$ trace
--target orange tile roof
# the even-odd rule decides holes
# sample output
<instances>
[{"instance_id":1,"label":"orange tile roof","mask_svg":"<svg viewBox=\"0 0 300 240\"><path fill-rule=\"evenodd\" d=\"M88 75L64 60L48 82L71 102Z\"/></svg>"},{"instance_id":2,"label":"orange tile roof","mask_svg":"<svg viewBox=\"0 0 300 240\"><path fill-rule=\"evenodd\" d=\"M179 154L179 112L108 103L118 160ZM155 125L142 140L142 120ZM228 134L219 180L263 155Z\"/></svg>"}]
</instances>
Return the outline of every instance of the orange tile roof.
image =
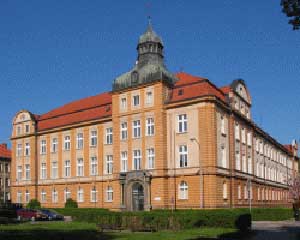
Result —
<instances>
[{"instance_id":1,"label":"orange tile roof","mask_svg":"<svg viewBox=\"0 0 300 240\"><path fill-rule=\"evenodd\" d=\"M109 116L113 113L111 109L112 97L111 93L107 92L95 96L89 97L69 103L61 107L55 109L49 112L38 117L37 122L37 126L39 131L57 127L59 127L86 121L98 119Z\"/></svg>"},{"instance_id":2,"label":"orange tile roof","mask_svg":"<svg viewBox=\"0 0 300 240\"><path fill-rule=\"evenodd\" d=\"M232 90L230 86L224 86L219 89L225 94L227 94Z\"/></svg>"},{"instance_id":3,"label":"orange tile roof","mask_svg":"<svg viewBox=\"0 0 300 240\"><path fill-rule=\"evenodd\" d=\"M204 78L197 77L184 73L180 73L176 75L179 79L175 85L174 89L172 89L171 97L169 101L171 102L175 102L183 100L187 100L193 98L204 96L211 96L211 95L215 96L224 101L225 101L225 97L222 91L220 90L213 84L208 80Z\"/></svg>"},{"instance_id":4,"label":"orange tile roof","mask_svg":"<svg viewBox=\"0 0 300 240\"><path fill-rule=\"evenodd\" d=\"M11 158L11 150L7 148L7 145L5 144L0 144L0 159L1 157L4 158Z\"/></svg>"},{"instance_id":5,"label":"orange tile roof","mask_svg":"<svg viewBox=\"0 0 300 240\"><path fill-rule=\"evenodd\" d=\"M289 152L293 154L293 146L290 144L285 144L287 145L283 145L285 149L287 149Z\"/></svg>"}]
</instances>

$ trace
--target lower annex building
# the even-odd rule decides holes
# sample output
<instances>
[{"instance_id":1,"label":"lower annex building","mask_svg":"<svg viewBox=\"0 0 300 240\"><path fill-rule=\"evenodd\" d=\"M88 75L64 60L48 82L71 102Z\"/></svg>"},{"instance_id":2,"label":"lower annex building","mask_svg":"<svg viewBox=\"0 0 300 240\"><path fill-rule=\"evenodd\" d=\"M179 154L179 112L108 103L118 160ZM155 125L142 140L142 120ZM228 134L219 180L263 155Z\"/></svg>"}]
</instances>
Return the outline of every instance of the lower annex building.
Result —
<instances>
[{"instance_id":1,"label":"lower annex building","mask_svg":"<svg viewBox=\"0 0 300 240\"><path fill-rule=\"evenodd\" d=\"M72 198L78 202L79 207L93 207L117 210L145 210L163 208L215 208L242 207L248 204L251 197L252 206L282 205L288 203L288 183L298 172L297 142L286 146L281 144L253 122L251 118L251 97L244 81L239 79L226 86L219 88L207 79L181 72L177 74L170 73L164 64L163 45L161 39L149 25L145 33L140 36L137 47L138 55L136 63L133 68L115 79L111 91L69 103L42 115L37 115L25 110L19 111L13 119L12 146L12 201L16 203L26 203L34 198L39 200L44 207L64 207L65 199Z\"/></svg>"}]
</instances>

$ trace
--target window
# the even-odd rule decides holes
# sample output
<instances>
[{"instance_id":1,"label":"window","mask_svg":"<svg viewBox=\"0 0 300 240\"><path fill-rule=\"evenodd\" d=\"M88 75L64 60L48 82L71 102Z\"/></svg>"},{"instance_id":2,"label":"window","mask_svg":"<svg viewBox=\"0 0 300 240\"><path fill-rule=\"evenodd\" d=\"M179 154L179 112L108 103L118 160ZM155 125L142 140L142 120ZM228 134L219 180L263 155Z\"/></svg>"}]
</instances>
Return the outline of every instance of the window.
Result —
<instances>
[{"instance_id":1,"label":"window","mask_svg":"<svg viewBox=\"0 0 300 240\"><path fill-rule=\"evenodd\" d=\"M181 182L179 186L179 199L188 199L188 186L186 182L187 181L181 181Z\"/></svg>"},{"instance_id":2,"label":"window","mask_svg":"<svg viewBox=\"0 0 300 240\"><path fill-rule=\"evenodd\" d=\"M112 174L113 172L113 156L111 155L107 155L106 158L106 173L108 174Z\"/></svg>"},{"instance_id":3,"label":"window","mask_svg":"<svg viewBox=\"0 0 300 240\"><path fill-rule=\"evenodd\" d=\"M127 151L122 151L121 154L121 172L126 172L127 170L127 164L128 160Z\"/></svg>"},{"instance_id":4,"label":"window","mask_svg":"<svg viewBox=\"0 0 300 240\"><path fill-rule=\"evenodd\" d=\"M122 97L121 100L120 105L121 109L125 110L127 107L127 101L126 97Z\"/></svg>"},{"instance_id":5,"label":"window","mask_svg":"<svg viewBox=\"0 0 300 240\"><path fill-rule=\"evenodd\" d=\"M17 135L21 135L22 130L21 126L17 126Z\"/></svg>"},{"instance_id":6,"label":"window","mask_svg":"<svg viewBox=\"0 0 300 240\"><path fill-rule=\"evenodd\" d=\"M106 144L112 144L113 142L113 131L112 127L108 127L110 128L106 128Z\"/></svg>"},{"instance_id":7,"label":"window","mask_svg":"<svg viewBox=\"0 0 300 240\"><path fill-rule=\"evenodd\" d=\"M151 103L152 105L153 97L152 91L147 91L146 94L146 104L150 105Z\"/></svg>"},{"instance_id":8,"label":"window","mask_svg":"<svg viewBox=\"0 0 300 240\"><path fill-rule=\"evenodd\" d=\"M226 134L225 125L225 121L224 116L221 116L221 134Z\"/></svg>"},{"instance_id":9,"label":"window","mask_svg":"<svg viewBox=\"0 0 300 240\"><path fill-rule=\"evenodd\" d=\"M154 148L149 148L151 149L147 149L147 155L148 169L152 169L154 168L155 156Z\"/></svg>"},{"instance_id":10,"label":"window","mask_svg":"<svg viewBox=\"0 0 300 240\"><path fill-rule=\"evenodd\" d=\"M252 171L252 160L251 153L248 153L248 158L247 162L248 164L248 173L250 173L251 175Z\"/></svg>"},{"instance_id":11,"label":"window","mask_svg":"<svg viewBox=\"0 0 300 240\"><path fill-rule=\"evenodd\" d=\"M260 201L260 188L258 186L257 191L257 200Z\"/></svg>"},{"instance_id":12,"label":"window","mask_svg":"<svg viewBox=\"0 0 300 240\"><path fill-rule=\"evenodd\" d=\"M26 189L25 196L25 202L28 203L29 203L30 199L30 192L27 190Z\"/></svg>"},{"instance_id":13,"label":"window","mask_svg":"<svg viewBox=\"0 0 300 240\"><path fill-rule=\"evenodd\" d=\"M224 168L228 167L227 166L227 154L225 146L221 146L221 166Z\"/></svg>"},{"instance_id":14,"label":"window","mask_svg":"<svg viewBox=\"0 0 300 240\"><path fill-rule=\"evenodd\" d=\"M251 132L248 132L247 135L247 145L249 146L253 145L252 144Z\"/></svg>"},{"instance_id":15,"label":"window","mask_svg":"<svg viewBox=\"0 0 300 240\"><path fill-rule=\"evenodd\" d=\"M241 200L241 187L239 183L238 188L238 199Z\"/></svg>"},{"instance_id":16,"label":"window","mask_svg":"<svg viewBox=\"0 0 300 240\"><path fill-rule=\"evenodd\" d=\"M71 198L71 193L68 187L67 186L64 190L64 202L68 201L66 200L69 199Z\"/></svg>"},{"instance_id":17,"label":"window","mask_svg":"<svg viewBox=\"0 0 300 240\"><path fill-rule=\"evenodd\" d=\"M64 141L64 150L70 150L70 146L71 144L70 140L70 136L65 136Z\"/></svg>"},{"instance_id":18,"label":"window","mask_svg":"<svg viewBox=\"0 0 300 240\"><path fill-rule=\"evenodd\" d=\"M91 158L90 171L90 175L93 175L94 176L98 174L98 170L96 169L98 169L98 165L97 158L98 157L94 156L92 157Z\"/></svg>"},{"instance_id":19,"label":"window","mask_svg":"<svg viewBox=\"0 0 300 240\"><path fill-rule=\"evenodd\" d=\"M26 180L30 180L30 165L29 164L25 164L25 178Z\"/></svg>"},{"instance_id":20,"label":"window","mask_svg":"<svg viewBox=\"0 0 300 240\"><path fill-rule=\"evenodd\" d=\"M95 130L91 131L90 136L90 146L94 147L97 146L97 132L98 131Z\"/></svg>"},{"instance_id":21,"label":"window","mask_svg":"<svg viewBox=\"0 0 300 240\"><path fill-rule=\"evenodd\" d=\"M246 156L243 154L242 157L242 170L243 172L247 172Z\"/></svg>"},{"instance_id":22,"label":"window","mask_svg":"<svg viewBox=\"0 0 300 240\"><path fill-rule=\"evenodd\" d=\"M18 166L17 169L17 180L22 180L22 166Z\"/></svg>"},{"instance_id":23,"label":"window","mask_svg":"<svg viewBox=\"0 0 300 240\"><path fill-rule=\"evenodd\" d=\"M182 169L182 167L186 167L188 166L187 159L188 154L187 149L187 145L180 145L179 148L179 156L180 164L179 164Z\"/></svg>"},{"instance_id":24,"label":"window","mask_svg":"<svg viewBox=\"0 0 300 240\"><path fill-rule=\"evenodd\" d=\"M97 191L95 185L91 190L91 202L95 203L96 202L98 201L97 196Z\"/></svg>"},{"instance_id":25,"label":"window","mask_svg":"<svg viewBox=\"0 0 300 240\"><path fill-rule=\"evenodd\" d=\"M29 133L30 131L30 127L27 123L27 125L25 125L25 133Z\"/></svg>"},{"instance_id":26,"label":"window","mask_svg":"<svg viewBox=\"0 0 300 240\"><path fill-rule=\"evenodd\" d=\"M247 185L245 185L244 188L244 199L248 199L248 194Z\"/></svg>"},{"instance_id":27,"label":"window","mask_svg":"<svg viewBox=\"0 0 300 240\"><path fill-rule=\"evenodd\" d=\"M235 125L235 139L238 140L240 139L240 134L239 125L237 122Z\"/></svg>"},{"instance_id":28,"label":"window","mask_svg":"<svg viewBox=\"0 0 300 240\"><path fill-rule=\"evenodd\" d=\"M40 147L40 154L46 154L46 140L41 140Z\"/></svg>"},{"instance_id":29,"label":"window","mask_svg":"<svg viewBox=\"0 0 300 240\"><path fill-rule=\"evenodd\" d=\"M141 133L140 120L137 120L133 121L133 138L140 138Z\"/></svg>"},{"instance_id":30,"label":"window","mask_svg":"<svg viewBox=\"0 0 300 240\"><path fill-rule=\"evenodd\" d=\"M154 134L154 118L147 118L146 123L146 136L153 136Z\"/></svg>"},{"instance_id":31,"label":"window","mask_svg":"<svg viewBox=\"0 0 300 240\"><path fill-rule=\"evenodd\" d=\"M84 192L82 188L80 187L79 186L77 193L77 202L80 202L78 203L83 202L84 202Z\"/></svg>"},{"instance_id":32,"label":"window","mask_svg":"<svg viewBox=\"0 0 300 240\"><path fill-rule=\"evenodd\" d=\"M46 179L47 178L47 174L46 163L41 163L41 179Z\"/></svg>"},{"instance_id":33,"label":"window","mask_svg":"<svg viewBox=\"0 0 300 240\"><path fill-rule=\"evenodd\" d=\"M134 95L133 98L133 106L136 107L140 105L140 96L138 95Z\"/></svg>"},{"instance_id":34,"label":"window","mask_svg":"<svg viewBox=\"0 0 300 240\"><path fill-rule=\"evenodd\" d=\"M30 155L30 144L29 143L25 143L25 154L23 155L28 156Z\"/></svg>"},{"instance_id":35,"label":"window","mask_svg":"<svg viewBox=\"0 0 300 240\"><path fill-rule=\"evenodd\" d=\"M64 173L65 177L70 177L71 175L71 161L69 160L65 160L65 162L64 169L65 169Z\"/></svg>"},{"instance_id":36,"label":"window","mask_svg":"<svg viewBox=\"0 0 300 240\"><path fill-rule=\"evenodd\" d=\"M65 188L64 193L64 202L68 201L66 200L69 199L71 198L71 190L70 192L69 188Z\"/></svg>"},{"instance_id":37,"label":"window","mask_svg":"<svg viewBox=\"0 0 300 240\"><path fill-rule=\"evenodd\" d=\"M41 194L41 202L44 203L46 202L46 193L44 189L42 189Z\"/></svg>"},{"instance_id":38,"label":"window","mask_svg":"<svg viewBox=\"0 0 300 240\"><path fill-rule=\"evenodd\" d=\"M16 155L17 157L22 155L22 144L17 144L17 148Z\"/></svg>"},{"instance_id":39,"label":"window","mask_svg":"<svg viewBox=\"0 0 300 240\"><path fill-rule=\"evenodd\" d=\"M58 193L56 189L54 188L52 192L52 203L58 203Z\"/></svg>"},{"instance_id":40,"label":"window","mask_svg":"<svg viewBox=\"0 0 300 240\"><path fill-rule=\"evenodd\" d=\"M112 202L113 200L113 188L110 186L108 186L106 192L106 198L107 202Z\"/></svg>"},{"instance_id":41,"label":"window","mask_svg":"<svg viewBox=\"0 0 300 240\"><path fill-rule=\"evenodd\" d=\"M18 204L22 203L22 193L23 192L19 191L17 193L17 203L20 203Z\"/></svg>"},{"instance_id":42,"label":"window","mask_svg":"<svg viewBox=\"0 0 300 240\"><path fill-rule=\"evenodd\" d=\"M140 170L141 168L141 150L133 150L133 170Z\"/></svg>"},{"instance_id":43,"label":"window","mask_svg":"<svg viewBox=\"0 0 300 240\"><path fill-rule=\"evenodd\" d=\"M178 132L181 133L187 132L187 115L185 114L180 114L182 115L178 115Z\"/></svg>"},{"instance_id":44,"label":"window","mask_svg":"<svg viewBox=\"0 0 300 240\"><path fill-rule=\"evenodd\" d=\"M57 161L53 161L55 162L52 162L52 179L54 179L58 178L58 166Z\"/></svg>"},{"instance_id":45,"label":"window","mask_svg":"<svg viewBox=\"0 0 300 240\"><path fill-rule=\"evenodd\" d=\"M223 199L227 199L227 183L225 182L223 182Z\"/></svg>"},{"instance_id":46,"label":"window","mask_svg":"<svg viewBox=\"0 0 300 240\"><path fill-rule=\"evenodd\" d=\"M76 137L77 147L76 145L77 149L83 149L83 133L77 133L77 139Z\"/></svg>"},{"instance_id":47,"label":"window","mask_svg":"<svg viewBox=\"0 0 300 240\"><path fill-rule=\"evenodd\" d=\"M77 176L84 176L84 163L83 158L78 158L77 161Z\"/></svg>"},{"instance_id":48,"label":"window","mask_svg":"<svg viewBox=\"0 0 300 240\"><path fill-rule=\"evenodd\" d=\"M122 122L121 125L121 140L126 140L127 138L127 122Z\"/></svg>"},{"instance_id":49,"label":"window","mask_svg":"<svg viewBox=\"0 0 300 240\"><path fill-rule=\"evenodd\" d=\"M242 142L243 143L245 144L246 142L246 133L245 128L242 128L241 132Z\"/></svg>"},{"instance_id":50,"label":"window","mask_svg":"<svg viewBox=\"0 0 300 240\"><path fill-rule=\"evenodd\" d=\"M240 170L240 152L238 151L235 152L235 157L236 165L235 166L237 170Z\"/></svg>"},{"instance_id":51,"label":"window","mask_svg":"<svg viewBox=\"0 0 300 240\"><path fill-rule=\"evenodd\" d=\"M52 141L52 151L53 153L57 152L58 148L58 139L57 138L53 138Z\"/></svg>"}]
</instances>

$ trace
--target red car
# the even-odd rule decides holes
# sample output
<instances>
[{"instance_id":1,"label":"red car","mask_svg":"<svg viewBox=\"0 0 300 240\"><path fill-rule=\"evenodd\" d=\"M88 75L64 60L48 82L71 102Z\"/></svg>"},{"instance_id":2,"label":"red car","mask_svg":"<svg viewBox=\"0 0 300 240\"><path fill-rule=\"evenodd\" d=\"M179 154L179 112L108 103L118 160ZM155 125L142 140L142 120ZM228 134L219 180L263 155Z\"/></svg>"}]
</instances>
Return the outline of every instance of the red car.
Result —
<instances>
[{"instance_id":1,"label":"red car","mask_svg":"<svg viewBox=\"0 0 300 240\"><path fill-rule=\"evenodd\" d=\"M40 210L26 209L19 209L18 208L17 213L18 220L29 220L33 221L38 220L45 220L49 217L47 215L42 213Z\"/></svg>"}]
</instances>

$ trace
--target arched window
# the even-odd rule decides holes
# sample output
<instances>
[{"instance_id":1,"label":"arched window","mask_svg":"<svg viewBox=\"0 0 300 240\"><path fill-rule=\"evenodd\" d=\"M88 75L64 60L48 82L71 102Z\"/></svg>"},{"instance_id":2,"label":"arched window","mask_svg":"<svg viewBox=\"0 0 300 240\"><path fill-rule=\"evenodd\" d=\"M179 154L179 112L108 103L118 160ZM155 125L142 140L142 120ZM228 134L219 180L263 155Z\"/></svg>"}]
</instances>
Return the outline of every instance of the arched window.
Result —
<instances>
[{"instance_id":1,"label":"arched window","mask_svg":"<svg viewBox=\"0 0 300 240\"><path fill-rule=\"evenodd\" d=\"M112 202L113 200L113 188L110 186L108 186L106 190L106 198L107 202Z\"/></svg>"},{"instance_id":2,"label":"arched window","mask_svg":"<svg viewBox=\"0 0 300 240\"><path fill-rule=\"evenodd\" d=\"M181 181L181 182L179 186L179 199L188 199L188 186L186 182L187 181Z\"/></svg>"},{"instance_id":3,"label":"arched window","mask_svg":"<svg viewBox=\"0 0 300 240\"><path fill-rule=\"evenodd\" d=\"M223 185L223 199L227 199L228 195L227 197L227 184L224 180Z\"/></svg>"}]
</instances>

